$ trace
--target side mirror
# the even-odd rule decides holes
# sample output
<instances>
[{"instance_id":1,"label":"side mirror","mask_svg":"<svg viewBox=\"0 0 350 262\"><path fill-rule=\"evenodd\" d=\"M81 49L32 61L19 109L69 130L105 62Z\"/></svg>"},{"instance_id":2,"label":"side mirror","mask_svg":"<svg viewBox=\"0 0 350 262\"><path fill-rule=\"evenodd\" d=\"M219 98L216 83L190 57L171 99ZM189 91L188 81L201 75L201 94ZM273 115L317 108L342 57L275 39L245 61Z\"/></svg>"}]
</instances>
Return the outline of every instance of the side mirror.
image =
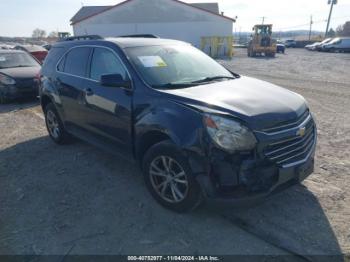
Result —
<instances>
[{"instance_id":1,"label":"side mirror","mask_svg":"<svg viewBox=\"0 0 350 262\"><path fill-rule=\"evenodd\" d=\"M131 86L131 82L128 80L124 80L122 76L119 74L105 74L107 75L102 75L100 81L101 85L106 86L113 87L117 87L130 88Z\"/></svg>"}]
</instances>

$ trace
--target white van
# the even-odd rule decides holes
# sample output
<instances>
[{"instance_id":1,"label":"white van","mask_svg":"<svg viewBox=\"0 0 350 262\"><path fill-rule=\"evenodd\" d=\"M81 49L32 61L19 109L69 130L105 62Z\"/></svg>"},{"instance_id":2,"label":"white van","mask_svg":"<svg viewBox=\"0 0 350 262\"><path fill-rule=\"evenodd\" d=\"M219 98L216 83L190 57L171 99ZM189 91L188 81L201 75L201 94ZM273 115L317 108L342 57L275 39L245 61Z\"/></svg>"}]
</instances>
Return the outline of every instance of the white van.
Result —
<instances>
[{"instance_id":1,"label":"white van","mask_svg":"<svg viewBox=\"0 0 350 262\"><path fill-rule=\"evenodd\" d=\"M346 37L348 38L336 38L334 39L330 42L322 46L322 51L330 52L334 52L338 51L343 52L350 52L350 37Z\"/></svg>"}]
</instances>

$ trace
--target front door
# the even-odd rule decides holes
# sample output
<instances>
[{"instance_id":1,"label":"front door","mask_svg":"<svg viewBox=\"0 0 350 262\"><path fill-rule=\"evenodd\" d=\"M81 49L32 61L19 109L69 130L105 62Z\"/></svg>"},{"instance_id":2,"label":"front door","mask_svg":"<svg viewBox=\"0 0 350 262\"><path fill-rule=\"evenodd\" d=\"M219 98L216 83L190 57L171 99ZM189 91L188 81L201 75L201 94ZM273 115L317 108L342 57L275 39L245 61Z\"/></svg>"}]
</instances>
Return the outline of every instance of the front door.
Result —
<instances>
[{"instance_id":1,"label":"front door","mask_svg":"<svg viewBox=\"0 0 350 262\"><path fill-rule=\"evenodd\" d=\"M101 75L110 74L121 74L125 80L130 80L125 66L117 54L109 48L99 47L95 47L91 57L91 63L89 67L88 77L82 81L85 89L84 102L85 110L84 125L87 129L95 134L105 142L117 145L121 151L126 151L131 153L132 147L132 90L121 87L115 87L101 86L100 81Z\"/></svg>"}]
</instances>

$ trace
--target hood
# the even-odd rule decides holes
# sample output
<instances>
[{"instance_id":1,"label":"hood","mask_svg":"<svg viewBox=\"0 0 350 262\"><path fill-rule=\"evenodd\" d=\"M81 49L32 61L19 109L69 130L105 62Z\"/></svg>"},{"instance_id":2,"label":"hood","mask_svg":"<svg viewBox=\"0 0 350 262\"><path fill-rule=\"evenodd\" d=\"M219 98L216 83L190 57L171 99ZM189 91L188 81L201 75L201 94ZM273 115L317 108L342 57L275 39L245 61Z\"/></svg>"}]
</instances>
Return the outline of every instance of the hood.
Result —
<instances>
[{"instance_id":1,"label":"hood","mask_svg":"<svg viewBox=\"0 0 350 262\"><path fill-rule=\"evenodd\" d=\"M242 76L241 78L229 81L217 82L210 84L181 89L171 90L161 90L161 91L175 96L172 98L178 102L203 109L206 108L227 113L239 118L248 124L253 130L259 130L274 127L289 121L293 121L302 115L308 109L304 98L293 92L264 81Z\"/></svg>"},{"instance_id":2,"label":"hood","mask_svg":"<svg viewBox=\"0 0 350 262\"><path fill-rule=\"evenodd\" d=\"M15 79L23 79L34 78L39 72L41 68L42 67L39 66L35 67L20 67L14 68L0 69L0 73L6 74L6 75L11 77Z\"/></svg>"}]
</instances>

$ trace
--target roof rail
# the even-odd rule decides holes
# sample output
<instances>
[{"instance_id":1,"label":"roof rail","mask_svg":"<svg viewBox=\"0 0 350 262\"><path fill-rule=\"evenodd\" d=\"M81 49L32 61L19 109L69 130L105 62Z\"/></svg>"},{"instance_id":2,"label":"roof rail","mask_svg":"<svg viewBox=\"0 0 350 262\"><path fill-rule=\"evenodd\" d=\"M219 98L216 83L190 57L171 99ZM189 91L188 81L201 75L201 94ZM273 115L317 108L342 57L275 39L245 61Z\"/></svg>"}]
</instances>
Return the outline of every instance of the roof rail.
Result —
<instances>
[{"instance_id":1,"label":"roof rail","mask_svg":"<svg viewBox=\"0 0 350 262\"><path fill-rule=\"evenodd\" d=\"M119 36L117 37L128 38L159 38L158 36L151 34L135 34L131 35L125 35Z\"/></svg>"},{"instance_id":2,"label":"roof rail","mask_svg":"<svg viewBox=\"0 0 350 262\"><path fill-rule=\"evenodd\" d=\"M80 36L68 37L61 40L62 41L69 41L90 40L97 40L104 39L101 36L97 35L84 35Z\"/></svg>"}]
</instances>

